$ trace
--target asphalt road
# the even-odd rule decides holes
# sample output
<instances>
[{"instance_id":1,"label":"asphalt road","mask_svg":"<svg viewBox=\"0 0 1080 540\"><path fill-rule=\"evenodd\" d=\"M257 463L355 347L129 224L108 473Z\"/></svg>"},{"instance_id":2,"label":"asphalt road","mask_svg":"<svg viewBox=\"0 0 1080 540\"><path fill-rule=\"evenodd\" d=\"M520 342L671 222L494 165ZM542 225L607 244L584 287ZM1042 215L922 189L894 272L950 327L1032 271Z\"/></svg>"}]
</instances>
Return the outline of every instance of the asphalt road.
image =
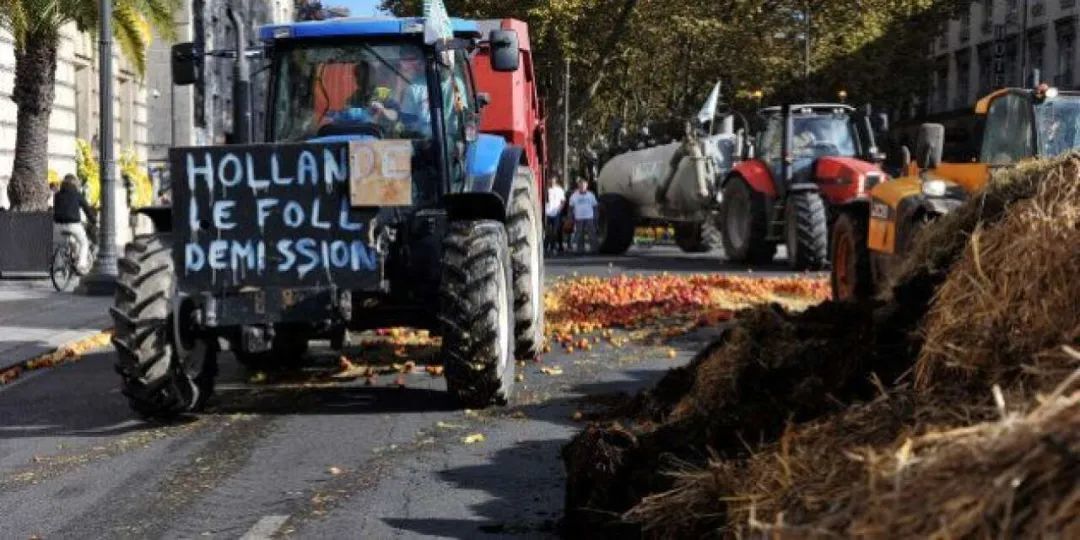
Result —
<instances>
[{"instance_id":1,"label":"asphalt road","mask_svg":"<svg viewBox=\"0 0 1080 540\"><path fill-rule=\"evenodd\" d=\"M710 335L696 335L677 341L678 359L668 360L664 349L641 346L617 350L601 347L586 355L547 354L542 365L562 367L563 375L544 375L539 364L528 364L511 406L473 413L454 409L444 393L444 381L422 372L408 375L404 389L385 376L374 387L361 380L313 385L305 377L268 384L251 384L249 374L225 357L217 391L209 411L172 426L151 425L134 419L117 387L112 350L88 356L84 361L34 373L0 389L0 538L261 538L280 536L304 538L477 537L555 537L563 500L563 471L558 451L581 426L573 414L596 409L604 396L634 391L655 381L666 369L688 360ZM548 260L548 280L576 272L586 274L719 271L745 273L746 269L726 265L716 256L686 256L667 246L636 250L627 257L558 257ZM782 265L754 271L757 275L784 273ZM468 445L463 439L478 434L485 439Z\"/></svg>"}]
</instances>

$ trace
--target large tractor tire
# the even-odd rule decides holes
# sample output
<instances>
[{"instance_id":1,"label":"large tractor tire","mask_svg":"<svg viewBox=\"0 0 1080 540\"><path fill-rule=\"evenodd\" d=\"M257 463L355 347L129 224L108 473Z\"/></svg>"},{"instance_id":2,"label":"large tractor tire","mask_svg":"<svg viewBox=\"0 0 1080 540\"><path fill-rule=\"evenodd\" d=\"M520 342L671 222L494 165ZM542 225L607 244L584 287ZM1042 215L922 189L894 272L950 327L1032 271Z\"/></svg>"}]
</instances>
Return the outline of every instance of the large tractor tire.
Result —
<instances>
[{"instance_id":1,"label":"large tractor tire","mask_svg":"<svg viewBox=\"0 0 1080 540\"><path fill-rule=\"evenodd\" d=\"M636 212L632 204L623 196L612 193L600 195L599 202L599 217L598 224L599 252L603 254L616 255L624 254L633 243L636 224Z\"/></svg>"},{"instance_id":2,"label":"large tractor tire","mask_svg":"<svg viewBox=\"0 0 1080 540\"><path fill-rule=\"evenodd\" d=\"M831 260L831 283L833 298L838 301L860 301L871 297L875 293L875 288L867 240L868 222L864 211L859 210L843 211L834 223L831 238L832 253Z\"/></svg>"},{"instance_id":3,"label":"large tractor tire","mask_svg":"<svg viewBox=\"0 0 1080 540\"><path fill-rule=\"evenodd\" d=\"M726 260L738 263L762 264L772 261L776 250L775 245L767 240L768 228L767 202L764 195L755 191L742 177L736 177L728 181L723 190L723 198L720 210L719 222L722 227L722 241Z\"/></svg>"},{"instance_id":4,"label":"large tractor tire","mask_svg":"<svg viewBox=\"0 0 1080 540\"><path fill-rule=\"evenodd\" d=\"M203 407L213 392L217 366L216 350L208 343L194 335L194 318L189 304L182 304L174 310L175 276L171 248L171 237L165 233L138 237L126 247L125 255L119 262L119 273L114 307L110 309L115 325L115 332L112 340L117 352L116 368L122 378L122 389L134 411L147 418L166 420L186 412L198 410Z\"/></svg>"},{"instance_id":5,"label":"large tractor tire","mask_svg":"<svg viewBox=\"0 0 1080 540\"><path fill-rule=\"evenodd\" d=\"M690 253L702 253L710 251L712 247L708 242L706 227L708 226L706 222L680 222L674 224L674 229L675 243L683 252Z\"/></svg>"},{"instance_id":6,"label":"large tractor tire","mask_svg":"<svg viewBox=\"0 0 1080 540\"><path fill-rule=\"evenodd\" d=\"M543 343L544 310L543 295L544 266L543 261L543 229L538 207L539 200L532 171L527 167L519 167L514 180L507 224L513 275L515 355L518 359L531 360L540 356Z\"/></svg>"},{"instance_id":7,"label":"large tractor tire","mask_svg":"<svg viewBox=\"0 0 1080 540\"><path fill-rule=\"evenodd\" d=\"M442 353L448 390L464 407L477 408L506 403L513 388L516 364L513 355L514 332L513 283L510 252L504 225L492 219L452 222L444 242L439 312L442 340Z\"/></svg>"},{"instance_id":8,"label":"large tractor tire","mask_svg":"<svg viewBox=\"0 0 1080 540\"><path fill-rule=\"evenodd\" d=\"M789 195L785 210L785 235L789 266L796 270L819 270L824 268L828 261L828 228L825 204L820 194L815 191L800 191Z\"/></svg>"}]
</instances>

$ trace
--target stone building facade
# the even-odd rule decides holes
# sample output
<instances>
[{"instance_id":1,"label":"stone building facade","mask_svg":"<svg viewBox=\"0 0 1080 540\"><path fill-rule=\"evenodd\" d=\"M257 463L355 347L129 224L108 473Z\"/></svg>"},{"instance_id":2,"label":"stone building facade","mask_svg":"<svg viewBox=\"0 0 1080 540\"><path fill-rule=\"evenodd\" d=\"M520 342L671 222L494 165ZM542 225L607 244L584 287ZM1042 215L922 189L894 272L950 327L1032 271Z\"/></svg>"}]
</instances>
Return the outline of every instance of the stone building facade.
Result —
<instances>
[{"instance_id":1,"label":"stone building facade","mask_svg":"<svg viewBox=\"0 0 1080 540\"><path fill-rule=\"evenodd\" d=\"M926 103L928 112L937 113L968 108L981 96L996 88L1026 84L1033 68L1040 70L1042 80L1064 89L1076 89L1080 83L1080 58L1077 54L1077 20L1080 13L1080 0L973 0L960 17L949 22L947 28L930 47L932 67L932 88Z\"/></svg>"},{"instance_id":2,"label":"stone building facade","mask_svg":"<svg viewBox=\"0 0 1080 540\"><path fill-rule=\"evenodd\" d=\"M149 52L152 66L147 77L150 117L148 140L151 169L163 167L170 146L223 144L232 141L232 109L233 59L206 57L202 83L188 88L172 85L170 67L170 43L157 41ZM235 29L226 11L231 6L247 24L248 46L257 46L256 28L261 25L291 21L294 13L293 0L194 0L185 3L177 22L178 36L181 41L198 41L207 50L235 49ZM255 125L258 132L263 121L264 72L253 77ZM260 66L259 61L252 61L253 72Z\"/></svg>"},{"instance_id":3,"label":"stone building facade","mask_svg":"<svg viewBox=\"0 0 1080 540\"><path fill-rule=\"evenodd\" d=\"M90 34L78 32L73 23L62 29L56 77L55 99L51 116L48 153L49 167L61 177L76 170L76 138L97 142L99 130L98 42ZM117 52L114 58L114 133L117 155L127 149L134 149L141 160L145 160L147 151L147 95L145 87L130 64ZM7 181L11 174L16 136L17 107L11 98L14 85L15 62L13 38L6 31L0 34L0 208L7 208Z\"/></svg>"}]
</instances>

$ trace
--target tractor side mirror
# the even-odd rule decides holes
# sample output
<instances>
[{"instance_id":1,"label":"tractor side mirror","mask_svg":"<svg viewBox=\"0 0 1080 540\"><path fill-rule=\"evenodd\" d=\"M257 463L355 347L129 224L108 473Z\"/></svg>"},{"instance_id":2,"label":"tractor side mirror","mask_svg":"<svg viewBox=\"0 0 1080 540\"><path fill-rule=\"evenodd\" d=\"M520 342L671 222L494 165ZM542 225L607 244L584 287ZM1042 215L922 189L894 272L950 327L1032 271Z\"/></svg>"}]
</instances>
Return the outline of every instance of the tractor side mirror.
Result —
<instances>
[{"instance_id":1,"label":"tractor side mirror","mask_svg":"<svg viewBox=\"0 0 1080 540\"><path fill-rule=\"evenodd\" d=\"M494 30L490 33L491 59L492 69L497 72L513 72L518 70L520 61L520 56L519 41L517 32L513 30Z\"/></svg>"},{"instance_id":2,"label":"tractor side mirror","mask_svg":"<svg viewBox=\"0 0 1080 540\"><path fill-rule=\"evenodd\" d=\"M871 120L873 128L877 133L886 133L889 129L889 116L885 113L877 113L872 116Z\"/></svg>"},{"instance_id":3,"label":"tractor side mirror","mask_svg":"<svg viewBox=\"0 0 1080 540\"><path fill-rule=\"evenodd\" d=\"M907 145L902 145L900 149L900 162L901 170L906 171L910 167L911 161L911 151Z\"/></svg>"},{"instance_id":4,"label":"tractor side mirror","mask_svg":"<svg viewBox=\"0 0 1080 540\"><path fill-rule=\"evenodd\" d=\"M188 42L173 45L171 49L171 72L174 85L184 86L194 84L199 82L201 73L201 64L200 57L194 43Z\"/></svg>"},{"instance_id":5,"label":"tractor side mirror","mask_svg":"<svg viewBox=\"0 0 1080 540\"><path fill-rule=\"evenodd\" d=\"M942 124L925 123L920 126L918 133L916 144L916 160L920 169L934 169L941 163L945 128Z\"/></svg>"}]
</instances>

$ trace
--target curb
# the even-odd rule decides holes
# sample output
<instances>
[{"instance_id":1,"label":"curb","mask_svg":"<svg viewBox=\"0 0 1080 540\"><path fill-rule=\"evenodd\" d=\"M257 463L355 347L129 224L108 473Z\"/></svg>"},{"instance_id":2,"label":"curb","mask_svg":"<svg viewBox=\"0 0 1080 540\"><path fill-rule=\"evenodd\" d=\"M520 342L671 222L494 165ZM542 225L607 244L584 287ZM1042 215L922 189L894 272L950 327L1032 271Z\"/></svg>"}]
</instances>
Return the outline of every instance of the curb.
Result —
<instances>
[{"instance_id":1,"label":"curb","mask_svg":"<svg viewBox=\"0 0 1080 540\"><path fill-rule=\"evenodd\" d=\"M113 333L113 329L106 329L86 337L58 347L50 352L44 353L16 363L0 370L0 387L18 379L23 373L57 366L80 361L88 353L102 349L109 345Z\"/></svg>"}]
</instances>

